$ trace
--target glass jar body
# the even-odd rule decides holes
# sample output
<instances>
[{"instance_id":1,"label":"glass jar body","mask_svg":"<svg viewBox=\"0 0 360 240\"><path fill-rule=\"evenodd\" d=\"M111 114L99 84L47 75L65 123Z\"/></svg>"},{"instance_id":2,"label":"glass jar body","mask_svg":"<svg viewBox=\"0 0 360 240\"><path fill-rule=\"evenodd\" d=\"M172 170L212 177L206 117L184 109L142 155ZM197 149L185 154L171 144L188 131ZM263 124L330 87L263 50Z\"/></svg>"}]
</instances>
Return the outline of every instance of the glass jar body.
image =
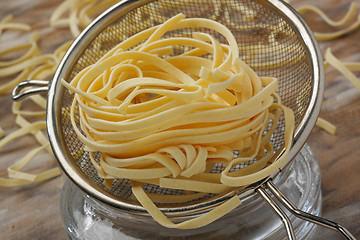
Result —
<instances>
[{"instance_id":1,"label":"glass jar body","mask_svg":"<svg viewBox=\"0 0 360 240\"><path fill-rule=\"evenodd\" d=\"M116 209L94 199L87 195L67 179L63 189L61 203L61 210L67 238L72 240L127 239L131 240L138 239L259 239L281 239L286 238L285 228L278 217L261 197L255 194L244 199L239 207L216 221L202 228L186 230L178 229L169 229L161 226L148 215L140 215L126 212ZM286 197L297 207L303 211L317 215L321 213L321 182L318 164L309 147L305 145L296 157L273 181ZM308 239L316 231L316 225L310 223L297 218L286 211L293 225L297 239ZM190 218L185 216L180 219L170 219L176 222Z\"/></svg>"}]
</instances>

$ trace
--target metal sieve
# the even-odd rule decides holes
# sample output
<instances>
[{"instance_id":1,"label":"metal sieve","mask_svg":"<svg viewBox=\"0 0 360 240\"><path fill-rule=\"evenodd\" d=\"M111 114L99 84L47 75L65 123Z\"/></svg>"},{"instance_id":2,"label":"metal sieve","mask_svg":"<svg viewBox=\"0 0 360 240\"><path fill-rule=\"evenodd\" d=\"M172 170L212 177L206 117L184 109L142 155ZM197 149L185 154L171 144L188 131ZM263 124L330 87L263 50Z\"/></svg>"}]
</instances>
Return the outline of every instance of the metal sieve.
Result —
<instances>
[{"instance_id":1,"label":"metal sieve","mask_svg":"<svg viewBox=\"0 0 360 240\"><path fill-rule=\"evenodd\" d=\"M91 163L82 143L77 137L70 122L69 110L73 97L61 84L60 80L63 78L69 81L84 68L94 63L106 53L123 40L145 29L161 23L165 20L181 12L188 17L198 17L216 20L229 28L239 43L241 56L259 75L276 77L279 82L279 94L283 103L294 111L296 123L294 142L286 161L279 169L266 179L238 191L219 196L210 194L203 198L194 201L174 204L156 204L167 216L195 215L203 213L223 202L234 194L238 194L239 198L243 199L255 194L260 194L283 220L289 239L295 239L291 223L285 213L270 196L269 191L291 212L297 216L340 232L348 239L356 239L345 229L336 223L302 212L294 207L277 189L270 179L276 175L292 160L302 147L314 126L320 110L324 85L324 74L322 57L312 32L295 10L282 1L276 0L166 0L127 0L118 3L106 11L87 27L76 39L62 60L49 86L47 112L47 125L49 138L56 158L69 178L89 195L105 203L132 214L147 214L145 209L131 198L131 186L128 180L116 180L111 189L106 189ZM35 92L43 91L47 82L35 81L28 81L19 85L14 91L13 98L18 99ZM276 150L274 161L283 153L284 123L282 118L270 141ZM165 189L147 183L145 191L164 195L183 194L181 190ZM186 29L171 32L169 36L189 36L192 31ZM21 90L30 85L42 85L38 88ZM223 166L216 166L212 171L221 171ZM200 29L213 34L210 30Z\"/></svg>"}]
</instances>

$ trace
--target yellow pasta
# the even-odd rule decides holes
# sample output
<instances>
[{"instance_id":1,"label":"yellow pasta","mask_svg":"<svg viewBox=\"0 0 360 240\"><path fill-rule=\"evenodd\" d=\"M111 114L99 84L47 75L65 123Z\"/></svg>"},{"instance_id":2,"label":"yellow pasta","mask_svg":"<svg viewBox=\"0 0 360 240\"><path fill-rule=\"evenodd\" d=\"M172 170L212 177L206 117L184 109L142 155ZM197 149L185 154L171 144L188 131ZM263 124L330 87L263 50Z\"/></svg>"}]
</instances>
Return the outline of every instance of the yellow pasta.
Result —
<instances>
[{"instance_id":1,"label":"yellow pasta","mask_svg":"<svg viewBox=\"0 0 360 240\"><path fill-rule=\"evenodd\" d=\"M56 27L68 27L73 36L76 37L80 34L81 30L85 28L92 21L93 17L101 13L108 8L119 1L113 0L106 0L102 1L98 0L70 0L64 0L55 10L52 14L50 18L50 25Z\"/></svg>"},{"instance_id":2,"label":"yellow pasta","mask_svg":"<svg viewBox=\"0 0 360 240\"><path fill-rule=\"evenodd\" d=\"M329 66L333 66L336 69L348 80L360 91L360 82L359 80L352 71L360 71L360 62L342 62L333 55L330 48L328 48L325 53L325 60L324 65L326 70ZM317 119L316 125L320 127L330 133L334 135L336 132L336 126L332 124L324 119L320 118Z\"/></svg>"},{"instance_id":3,"label":"yellow pasta","mask_svg":"<svg viewBox=\"0 0 360 240\"><path fill-rule=\"evenodd\" d=\"M359 29L360 25L360 15L359 15L356 21L348 27L344 29L339 30L331 33L318 33L316 32L314 33L316 38L320 41L325 41L334 39L340 37L353 31L357 29Z\"/></svg>"},{"instance_id":4,"label":"yellow pasta","mask_svg":"<svg viewBox=\"0 0 360 240\"><path fill-rule=\"evenodd\" d=\"M271 77L260 77L244 62L240 59L238 45L232 33L224 26L212 20L197 18L186 19L183 14L178 14L159 25L143 31L127 39L107 53L96 63L84 69L69 82L62 80L63 85L75 94L70 111L70 118L75 132L86 147L92 163L106 186L110 187L113 179L124 178L132 180L134 197L143 205L154 219L164 226L174 228L195 228L210 223L239 205L240 201L236 195L203 216L175 225L163 215L152 201L169 202L183 201L203 193L223 194L238 188L243 188L268 176L282 165L291 146L294 128L294 118L292 110L282 105L276 93L277 87L277 80ZM269 141L281 114L285 116L285 153L275 161L271 162L274 151ZM141 187L145 182L162 187L200 193L174 197L170 200L162 200L159 195L147 194ZM162 38L166 33L183 28L193 28L193 36L177 36ZM196 31L201 27L216 31L226 39L227 44L221 43L210 34ZM214 164L223 164L224 168L221 173L210 173ZM231 170L241 163L246 163L255 158L259 159L245 168ZM78 111L80 118L80 130L76 123L75 116ZM96 161L94 152L100 152L101 156ZM176 55L172 49L184 50ZM203 54L210 54L212 58L203 58ZM240 154L234 158L234 151Z\"/></svg>"},{"instance_id":5,"label":"yellow pasta","mask_svg":"<svg viewBox=\"0 0 360 240\"><path fill-rule=\"evenodd\" d=\"M304 5L296 9L300 14L307 12L311 12L315 13L320 16L322 20L329 25L333 27L344 27L343 29L337 30L333 32L326 33L322 33L316 32L314 34L318 41L325 41L334 39L338 38L355 30L360 27L360 15L357 14L357 4L354 2L352 2L349 7L348 11L342 18L337 21L330 19L323 11L316 7L311 5ZM325 61L324 63L325 69L332 65L335 68L340 72L360 91L360 85L359 81L355 75L350 71L356 71L360 69L359 63L355 62L346 63L342 62L334 56L332 54L329 48L328 48L325 54ZM336 126L325 120L326 119L319 118L316 123L316 125L325 130L331 134L336 134ZM357 15L357 19L352 23L351 22Z\"/></svg>"},{"instance_id":6,"label":"yellow pasta","mask_svg":"<svg viewBox=\"0 0 360 240\"><path fill-rule=\"evenodd\" d=\"M306 12L313 12L319 15L327 24L331 26L338 27L343 26L349 23L354 16L356 15L357 5L355 2L352 2L347 13L346 14L343 18L337 21L335 21L329 18L323 11L316 7L312 5L304 5L296 9L300 14Z\"/></svg>"},{"instance_id":7,"label":"yellow pasta","mask_svg":"<svg viewBox=\"0 0 360 240\"><path fill-rule=\"evenodd\" d=\"M323 129L329 133L333 135L335 135L336 131L336 126L332 124L326 120L322 118L319 117L317 120L316 125Z\"/></svg>"},{"instance_id":8,"label":"yellow pasta","mask_svg":"<svg viewBox=\"0 0 360 240\"><path fill-rule=\"evenodd\" d=\"M358 78L353 74L349 68L349 67L353 70L360 70L359 63L350 63L348 68L345 64L344 64L331 53L331 49L329 47L326 51L325 55L325 59L327 63L325 65L329 64L332 66L345 76L354 86L356 88L360 91L360 82Z\"/></svg>"},{"instance_id":9,"label":"yellow pasta","mask_svg":"<svg viewBox=\"0 0 360 240\"><path fill-rule=\"evenodd\" d=\"M337 21L334 21L329 18L325 13L318 8L314 6L310 5L304 5L296 9L299 13L310 12L308 11L313 12L319 15L323 21L324 20L328 25L335 27L342 27L350 23L355 16L356 16L357 4L354 2L352 2L345 16L341 19ZM338 38L355 30L359 28L360 26L360 15L358 15L356 20L350 25L342 29L327 33L314 32L315 37L320 41L325 41L334 39Z\"/></svg>"},{"instance_id":10,"label":"yellow pasta","mask_svg":"<svg viewBox=\"0 0 360 240\"><path fill-rule=\"evenodd\" d=\"M8 178L0 178L0 186L12 187L26 185L48 180L60 175L61 173L59 167L55 167L38 173L28 173L22 170L26 166L35 158L35 156L45 149L50 153L52 153L48 140L44 133L46 126L45 121L38 121L32 122L26 119L22 116L39 117L45 117L46 113L46 99L41 96L30 96L29 100L36 104L41 110L38 111L22 109L23 101L13 102L12 112L17 116L15 122L20 128L12 132L0 140L0 149L16 139L29 134L33 135L40 145L32 150L10 166L7 168ZM0 94L8 93L21 81L32 79L50 79L54 72L60 60L69 46L69 42L65 43L57 49L51 54L42 54L37 44L39 37L39 33L35 32L30 36L30 42L3 49L0 52L0 57L19 52L21 55L14 59L0 61L0 77L4 79L3 83L0 87ZM4 30L30 30L30 26L20 23L12 23L12 17L8 16L0 22L0 33ZM15 74L15 77L11 77Z\"/></svg>"},{"instance_id":11,"label":"yellow pasta","mask_svg":"<svg viewBox=\"0 0 360 240\"><path fill-rule=\"evenodd\" d=\"M8 174L9 178L0 178L0 186L10 187L26 185L48 180L60 175L61 173L60 169L57 167L41 172L37 174L32 174L20 171L23 168L29 164L30 162L38 153L44 149L51 151L50 146L48 142L43 135L39 134L41 129L46 128L46 124L44 121L40 121L32 123L31 124L22 119L22 123L23 127L9 134L0 140L0 149L4 146L15 139L28 134L35 134L38 138L41 143L41 146L32 150L28 153L21 159L15 163L8 167Z\"/></svg>"},{"instance_id":12,"label":"yellow pasta","mask_svg":"<svg viewBox=\"0 0 360 240\"><path fill-rule=\"evenodd\" d=\"M45 148L49 153L53 153L51 149L47 138L42 131L35 129L34 130L30 132L32 133L41 146L45 147ZM19 127L23 129L28 127L31 126L31 123L29 122L24 118L20 115L17 115L15 122L16 122Z\"/></svg>"},{"instance_id":13,"label":"yellow pasta","mask_svg":"<svg viewBox=\"0 0 360 240\"><path fill-rule=\"evenodd\" d=\"M3 31L7 29L14 29L19 30L28 31L30 30L30 26L26 24L20 23L16 23L12 22L13 18L12 15L8 15L0 21L0 36L1 36Z\"/></svg>"},{"instance_id":14,"label":"yellow pasta","mask_svg":"<svg viewBox=\"0 0 360 240\"><path fill-rule=\"evenodd\" d=\"M8 174L9 178L13 178L22 179L32 182L33 182L40 177L36 174L31 174L19 171L21 169L25 167L39 152L47 147L49 147L49 143L48 145L44 145L37 148L32 149L29 153L25 155L23 159L8 167ZM52 178L52 176L49 177Z\"/></svg>"},{"instance_id":15,"label":"yellow pasta","mask_svg":"<svg viewBox=\"0 0 360 240\"><path fill-rule=\"evenodd\" d=\"M146 208L149 213L156 221L160 223L164 226L170 228L189 229L194 228L198 228L209 224L210 223L223 216L241 204L240 199L236 196L231 198L224 203L205 214L199 217L179 223L175 224L168 219L154 204L144 191L142 188L141 184L135 182L133 185L133 192L138 201Z\"/></svg>"}]
</instances>

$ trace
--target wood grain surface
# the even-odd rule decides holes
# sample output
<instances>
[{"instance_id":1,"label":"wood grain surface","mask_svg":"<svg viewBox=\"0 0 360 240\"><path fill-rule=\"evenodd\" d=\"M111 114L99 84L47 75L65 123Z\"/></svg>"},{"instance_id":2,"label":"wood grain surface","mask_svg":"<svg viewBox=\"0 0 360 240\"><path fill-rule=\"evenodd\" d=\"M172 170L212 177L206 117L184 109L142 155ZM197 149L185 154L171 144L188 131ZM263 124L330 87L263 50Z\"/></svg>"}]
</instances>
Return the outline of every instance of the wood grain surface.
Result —
<instances>
[{"instance_id":1,"label":"wood grain surface","mask_svg":"<svg viewBox=\"0 0 360 240\"><path fill-rule=\"evenodd\" d=\"M320 165L322 180L323 207L322 216L337 222L349 229L360 240L360 92L333 68L328 68L326 72L325 94L320 116L336 125L337 129L336 135L331 135L316 126L309 137L308 142ZM64 174L50 181L30 186L14 188L0 188L0 239L18 240L23 239L47 239L52 240L65 239L65 235L59 206L61 190L65 179ZM32 31L39 31L41 36L39 44L43 52L51 52L62 43L72 38L68 30L60 30L49 26L49 19L52 12L63 1L59 0L0 0L0 20L8 14L12 14L16 22L22 22L32 25ZM320 46L323 53L330 46L334 55L343 61L360 61L360 29L357 30L336 40L321 42ZM33 138L29 136L18 139L0 150L0 177L7 177L6 168L36 145ZM332 19L338 19L345 14L350 4L350 0L322 0L316 1L294 0L290 2L295 8L309 2L323 9ZM16 129L15 118L11 111L12 101L9 94L0 95L0 125L8 134ZM4 33L0 40L0 50L26 41L30 34L17 31L10 31ZM45 152L38 156L30 169L42 170L58 165L52 155ZM319 17L313 14L305 14L304 18L314 31L329 31L333 30L322 22ZM337 233L326 229L321 229L316 239L343 239ZM356 2L360 9L360 1ZM360 78L359 71L356 76Z\"/></svg>"}]
</instances>

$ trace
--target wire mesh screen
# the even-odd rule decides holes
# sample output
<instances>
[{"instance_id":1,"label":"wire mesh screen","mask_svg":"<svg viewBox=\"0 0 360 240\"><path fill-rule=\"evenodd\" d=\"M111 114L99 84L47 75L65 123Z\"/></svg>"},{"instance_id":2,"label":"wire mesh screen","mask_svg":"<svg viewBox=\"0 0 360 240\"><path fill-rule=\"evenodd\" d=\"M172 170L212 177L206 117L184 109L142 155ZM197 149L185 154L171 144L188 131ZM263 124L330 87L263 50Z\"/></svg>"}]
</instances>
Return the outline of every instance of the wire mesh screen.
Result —
<instances>
[{"instance_id":1,"label":"wire mesh screen","mask_svg":"<svg viewBox=\"0 0 360 240\"><path fill-rule=\"evenodd\" d=\"M117 19L109 25L104 27L100 33L93 37L92 41L78 57L75 65L68 69L67 80L69 81L84 68L94 63L116 45L129 37L141 31L158 24L179 13L183 13L188 17L198 17L211 19L220 22L230 29L238 42L241 58L261 76L269 76L278 78L279 84L278 92L284 104L294 110L296 123L300 122L309 104L313 85L312 64L307 48L293 24L274 8L269 7L266 1L256 1L252 0L244 1L210 0L183 0L177 1L165 0L157 1L144 1L144 4L132 9L131 4L127 6L128 11L124 14L119 14ZM69 109L74 96L65 91L62 96L61 133L69 154L69 161L75 161L78 167L87 176L88 180L105 189L94 168L90 163L88 154L74 132L69 119ZM115 181L111 190L107 190L119 199L123 199L127 201L131 200L131 187L127 179ZM273 135L271 140L276 150L283 144L283 120L280 120L276 131ZM146 191L164 194L183 194L180 190L166 190L147 184ZM174 31L165 36L190 36L193 30L187 29ZM198 29L214 35L220 42L225 41L209 29ZM218 167L215 171L220 171L222 166ZM178 49L179 53L185 49ZM137 0L137 5L142 2Z\"/></svg>"}]
</instances>

